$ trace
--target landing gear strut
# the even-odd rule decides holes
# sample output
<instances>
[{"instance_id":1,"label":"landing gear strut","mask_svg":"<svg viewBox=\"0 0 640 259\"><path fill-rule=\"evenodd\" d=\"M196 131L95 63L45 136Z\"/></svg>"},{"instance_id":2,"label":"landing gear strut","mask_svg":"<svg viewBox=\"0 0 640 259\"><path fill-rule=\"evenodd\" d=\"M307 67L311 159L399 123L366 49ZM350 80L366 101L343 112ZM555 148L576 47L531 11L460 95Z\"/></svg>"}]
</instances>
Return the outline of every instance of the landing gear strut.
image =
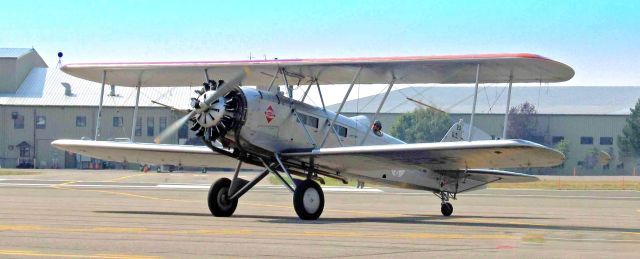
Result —
<instances>
[{"instance_id":1,"label":"landing gear strut","mask_svg":"<svg viewBox=\"0 0 640 259\"><path fill-rule=\"evenodd\" d=\"M238 203L238 199L252 188L270 172L266 170L256 176L253 180L249 181L239 178L238 176L242 163L243 162L239 161L232 181L227 178L222 178L216 181L210 188L208 196L208 206L211 213L217 217L230 217L234 212Z\"/></svg>"},{"instance_id":2,"label":"landing gear strut","mask_svg":"<svg viewBox=\"0 0 640 259\"><path fill-rule=\"evenodd\" d=\"M262 160L265 170L250 181L245 180L237 177L243 162L239 161L232 180L225 178L218 179L211 187L208 196L208 203L209 209L214 216L219 217L229 217L234 213L238 203L238 199L252 188L267 175L271 172L280 179L285 186L293 193L293 203L296 213L301 220L315 220L319 218L323 211L324 205L324 195L322 189L318 183L311 179L313 175L310 170L306 180L300 180L292 178L289 172L277 155L276 157L277 163L268 164ZM275 165L279 165L281 169L291 181L294 185L290 185L276 169Z\"/></svg>"}]
</instances>

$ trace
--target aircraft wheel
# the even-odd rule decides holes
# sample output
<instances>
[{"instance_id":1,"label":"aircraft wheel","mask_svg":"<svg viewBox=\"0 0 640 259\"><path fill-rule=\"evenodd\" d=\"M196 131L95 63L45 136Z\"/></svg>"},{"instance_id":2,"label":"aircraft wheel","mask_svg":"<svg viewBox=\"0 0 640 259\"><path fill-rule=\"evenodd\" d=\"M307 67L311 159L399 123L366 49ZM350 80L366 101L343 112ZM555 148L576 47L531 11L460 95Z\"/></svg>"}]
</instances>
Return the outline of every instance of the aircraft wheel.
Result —
<instances>
[{"instance_id":1,"label":"aircraft wheel","mask_svg":"<svg viewBox=\"0 0 640 259\"><path fill-rule=\"evenodd\" d=\"M227 178L221 178L214 183L210 188L208 196L208 205L209 209L213 216L220 217L228 217L232 215L236 209L238 200L228 200L228 191L231 184L231 180Z\"/></svg>"},{"instance_id":2,"label":"aircraft wheel","mask_svg":"<svg viewBox=\"0 0 640 259\"><path fill-rule=\"evenodd\" d=\"M447 202L441 205L441 212L443 216L448 216L452 215L453 211L453 207L451 203Z\"/></svg>"},{"instance_id":3,"label":"aircraft wheel","mask_svg":"<svg viewBox=\"0 0 640 259\"><path fill-rule=\"evenodd\" d=\"M324 195L322 190L319 184L312 180L307 179L307 180L301 182L296 188L294 192L293 198L293 202L295 210L300 219L305 220L317 220L322 213L324 206Z\"/></svg>"}]
</instances>

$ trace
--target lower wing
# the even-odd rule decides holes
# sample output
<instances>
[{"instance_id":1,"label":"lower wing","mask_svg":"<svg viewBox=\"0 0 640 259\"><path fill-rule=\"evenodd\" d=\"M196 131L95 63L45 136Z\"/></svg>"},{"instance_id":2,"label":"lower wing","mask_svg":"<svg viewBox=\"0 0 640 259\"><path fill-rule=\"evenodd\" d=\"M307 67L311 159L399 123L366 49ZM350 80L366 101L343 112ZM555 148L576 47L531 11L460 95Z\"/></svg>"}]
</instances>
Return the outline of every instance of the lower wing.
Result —
<instances>
[{"instance_id":1,"label":"lower wing","mask_svg":"<svg viewBox=\"0 0 640 259\"><path fill-rule=\"evenodd\" d=\"M381 171L414 170L434 173L444 184L441 188L456 193L480 188L489 183L498 181L507 182L521 182L538 181L536 177L520 173L480 168L516 168L549 167L561 164L565 158L561 152L532 142L521 140L486 140L488 141L424 143L392 145L325 148L302 152L291 152L281 153L284 158L303 162L312 157L319 167L326 172L338 172L360 174L368 172Z\"/></svg>"},{"instance_id":2,"label":"lower wing","mask_svg":"<svg viewBox=\"0 0 640 259\"><path fill-rule=\"evenodd\" d=\"M337 171L364 170L396 170L400 169L461 170L476 168L514 168L549 167L561 164L565 158L561 152L535 143L523 140L485 140L487 141L459 142L450 142L361 146L316 149L302 152L287 152L280 154L284 157L301 160L313 157L316 163Z\"/></svg>"},{"instance_id":3,"label":"lower wing","mask_svg":"<svg viewBox=\"0 0 640 259\"><path fill-rule=\"evenodd\" d=\"M105 141L73 140L65 139L52 141L52 145L59 149L92 157L104 160L120 162L127 162L145 164L153 164L160 165L165 164L200 167L235 167L237 164L237 160L228 156L214 152L207 147L203 146L177 145L142 143L136 143Z\"/></svg>"}]
</instances>

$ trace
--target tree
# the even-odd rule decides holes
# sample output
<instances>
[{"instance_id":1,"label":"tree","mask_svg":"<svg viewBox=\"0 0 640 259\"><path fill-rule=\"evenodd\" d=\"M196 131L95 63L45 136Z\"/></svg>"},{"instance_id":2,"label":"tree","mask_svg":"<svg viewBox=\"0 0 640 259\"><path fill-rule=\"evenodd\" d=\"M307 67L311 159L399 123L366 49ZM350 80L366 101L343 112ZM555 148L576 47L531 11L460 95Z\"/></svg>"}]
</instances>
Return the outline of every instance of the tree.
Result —
<instances>
[{"instance_id":1,"label":"tree","mask_svg":"<svg viewBox=\"0 0 640 259\"><path fill-rule=\"evenodd\" d=\"M570 143L566 140L562 139L564 140L562 140L556 144L555 149L556 149L562 153L565 157L565 161L569 159L569 155L570 151L569 146L570 148ZM564 160L561 166L562 167L564 167Z\"/></svg>"},{"instance_id":2,"label":"tree","mask_svg":"<svg viewBox=\"0 0 640 259\"><path fill-rule=\"evenodd\" d=\"M629 117L626 120L626 124L623 129L622 134L617 137L617 144L622 154L627 155L631 155L640 156L640 98L634 108L630 109L631 113Z\"/></svg>"},{"instance_id":3,"label":"tree","mask_svg":"<svg viewBox=\"0 0 640 259\"><path fill-rule=\"evenodd\" d=\"M411 143L434 142L440 141L444 136L452 125L451 119L447 113L430 109L421 108L405 114L401 115L393 124L390 131L390 134L406 142Z\"/></svg>"},{"instance_id":4,"label":"tree","mask_svg":"<svg viewBox=\"0 0 640 259\"><path fill-rule=\"evenodd\" d=\"M526 102L514 107L510 108L509 115L508 123L507 138L512 138L530 140L534 140L536 136L537 118L537 112L534 105L528 102Z\"/></svg>"}]
</instances>

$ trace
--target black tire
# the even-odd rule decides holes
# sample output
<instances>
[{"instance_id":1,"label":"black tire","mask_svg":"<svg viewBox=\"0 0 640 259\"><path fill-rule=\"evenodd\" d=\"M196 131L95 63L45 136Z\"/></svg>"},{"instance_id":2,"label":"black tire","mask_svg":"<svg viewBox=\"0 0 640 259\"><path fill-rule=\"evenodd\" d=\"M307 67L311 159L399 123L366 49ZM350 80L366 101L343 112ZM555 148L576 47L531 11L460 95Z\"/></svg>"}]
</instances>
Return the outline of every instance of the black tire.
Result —
<instances>
[{"instance_id":1,"label":"black tire","mask_svg":"<svg viewBox=\"0 0 640 259\"><path fill-rule=\"evenodd\" d=\"M296 188L294 192L293 199L294 208L296 212L300 219L305 220L315 220L319 218L323 211L324 205L324 195L322 189L319 184L312 180L307 179L307 180L301 182Z\"/></svg>"},{"instance_id":2,"label":"black tire","mask_svg":"<svg viewBox=\"0 0 640 259\"><path fill-rule=\"evenodd\" d=\"M442 215L447 217L452 215L453 211L453 207L452 204L447 202L448 203L443 203L441 206L441 211Z\"/></svg>"},{"instance_id":3,"label":"black tire","mask_svg":"<svg viewBox=\"0 0 640 259\"><path fill-rule=\"evenodd\" d=\"M208 196L208 205L209 209L213 216L220 217L228 217L232 215L236 209L238 201L237 199L233 200L228 200L228 191L231 184L231 180L227 178L221 178L211 185Z\"/></svg>"}]
</instances>

